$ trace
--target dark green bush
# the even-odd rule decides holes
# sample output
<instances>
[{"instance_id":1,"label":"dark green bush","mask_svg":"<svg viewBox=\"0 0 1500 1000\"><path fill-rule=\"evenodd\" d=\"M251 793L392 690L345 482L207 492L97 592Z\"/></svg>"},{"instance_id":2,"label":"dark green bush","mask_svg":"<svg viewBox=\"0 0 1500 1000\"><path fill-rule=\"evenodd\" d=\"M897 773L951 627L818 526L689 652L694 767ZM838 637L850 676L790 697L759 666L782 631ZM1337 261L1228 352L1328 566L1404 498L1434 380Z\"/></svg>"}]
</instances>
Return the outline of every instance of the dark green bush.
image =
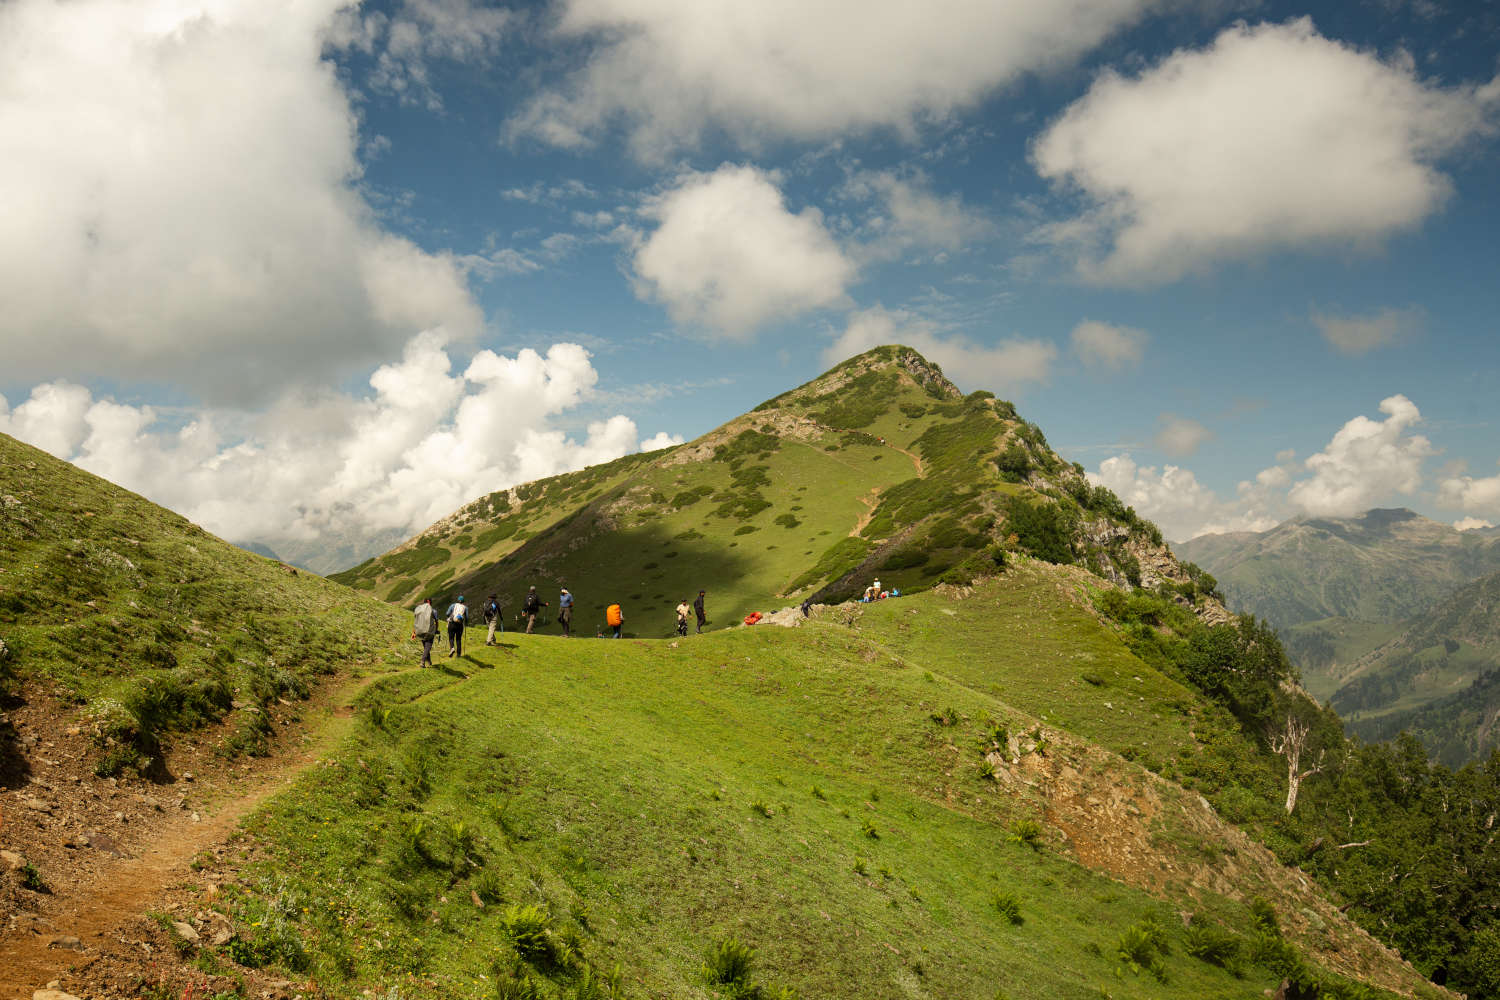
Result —
<instances>
[{"instance_id":1,"label":"dark green bush","mask_svg":"<svg viewBox=\"0 0 1500 1000\"><path fill-rule=\"evenodd\" d=\"M1018 545L1033 556L1052 563L1065 564L1075 561L1072 546L1073 525L1059 505L1042 501L1033 503L1018 496L1007 497L1002 508L1006 522L1005 531L1016 536Z\"/></svg>"}]
</instances>

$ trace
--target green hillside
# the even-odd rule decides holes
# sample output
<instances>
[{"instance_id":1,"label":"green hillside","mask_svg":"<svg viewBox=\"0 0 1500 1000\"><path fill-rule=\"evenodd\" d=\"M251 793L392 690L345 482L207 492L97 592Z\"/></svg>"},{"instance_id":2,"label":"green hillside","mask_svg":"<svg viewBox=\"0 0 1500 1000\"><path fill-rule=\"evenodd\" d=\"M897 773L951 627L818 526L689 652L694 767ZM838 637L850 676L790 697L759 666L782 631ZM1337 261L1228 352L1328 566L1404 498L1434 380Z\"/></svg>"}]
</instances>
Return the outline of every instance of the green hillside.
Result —
<instances>
[{"instance_id":1,"label":"green hillside","mask_svg":"<svg viewBox=\"0 0 1500 1000\"><path fill-rule=\"evenodd\" d=\"M1285 974L1337 996L1384 996L1346 984L1345 975L1403 992L1436 993L1351 925L1336 903L1216 817L1196 796L1082 737L1160 761L1199 751L1194 731L1217 726L1220 713L1189 688L1145 664L1081 602L1083 576L1031 563L974 590L827 610L797 629L743 629L677 641L572 643L524 635L433 672L395 676L367 692L365 722L337 757L252 825L261 851L228 905L240 926L261 928L243 946L343 997L369 983L400 984L402 996L827 996L1245 998L1274 987ZM713 984L703 970L707 952L729 940L755 949L750 982Z\"/></svg>"},{"instance_id":2,"label":"green hillside","mask_svg":"<svg viewBox=\"0 0 1500 1000\"><path fill-rule=\"evenodd\" d=\"M1306 687L1316 697L1331 701L1363 734L1393 733L1386 719L1407 714L1469 686L1495 660L1479 630L1450 620L1469 602L1464 585L1500 570L1500 532L1460 531L1404 510L1373 510L1351 519L1296 519L1266 532L1203 537L1175 546L1179 554L1202 564L1217 580L1230 610L1262 616L1278 629ZM1472 725L1451 733L1440 727L1441 712L1424 716L1439 729L1424 728L1433 748L1467 746L1479 751Z\"/></svg>"},{"instance_id":3,"label":"green hillside","mask_svg":"<svg viewBox=\"0 0 1500 1000\"><path fill-rule=\"evenodd\" d=\"M1279 629L1328 618L1380 623L1403 622L1429 609L1465 583L1500 570L1500 535L1486 531L1462 532L1404 509L1372 510L1351 519L1298 518L1261 533L1204 536L1173 547L1181 557L1195 561L1215 575L1232 609L1266 618Z\"/></svg>"},{"instance_id":4,"label":"green hillside","mask_svg":"<svg viewBox=\"0 0 1500 1000\"><path fill-rule=\"evenodd\" d=\"M1350 676L1333 697L1333 704L1347 719L1351 731L1367 739L1389 739L1405 729L1417 735L1437 758L1456 766L1468 760L1482 758L1500 745L1494 722L1500 713L1500 573L1466 585L1388 642L1356 661Z\"/></svg>"},{"instance_id":5,"label":"green hillside","mask_svg":"<svg viewBox=\"0 0 1500 1000\"><path fill-rule=\"evenodd\" d=\"M406 625L402 612L327 581L232 546L177 515L5 435L0 435L0 638L9 654L0 658L5 682L41 685L78 705L98 737L100 773L161 769L161 744L173 731L228 719L227 751L253 753L263 749L275 700L305 695L316 677L350 661L374 659Z\"/></svg>"},{"instance_id":6,"label":"green hillside","mask_svg":"<svg viewBox=\"0 0 1500 1000\"><path fill-rule=\"evenodd\" d=\"M174 889L232 933L191 942L160 920L149 962L155 996L504 997L1249 997L1288 981L1292 1000L1447 995L1424 975L1480 993L1500 985L1486 958L1500 940L1500 865L1484 841L1484 818L1500 808L1500 760L1452 773L1407 746L1363 748L1344 742L1338 719L1301 696L1273 632L1225 614L1205 573L1173 561L1155 530L1050 452L1038 430L986 393L963 397L911 351L892 347L869 353L696 442L483 498L401 549L346 574L364 594L232 547L136 496L5 439L0 627L11 681L30 700L59 695L95 732L100 772L169 783L162 752L179 730L217 721L225 754L261 753L278 706L346 664L380 674L296 785L264 806L238 850L217 854ZM791 628L724 629L679 641L626 593L631 640L611 642L506 635L503 645L414 670L405 608L408 590L564 582L594 603L577 579L626 580L659 570L682 590L685 559L713 572L710 609L721 624L740 609L849 595L875 574L908 594L873 604L825 604ZM1292 721L1306 725L1308 775L1290 809L1286 762L1267 737ZM769 539L817 529L822 545L788 551ZM665 534L659 558L636 561Z\"/></svg>"},{"instance_id":7,"label":"green hillside","mask_svg":"<svg viewBox=\"0 0 1500 1000\"><path fill-rule=\"evenodd\" d=\"M729 625L751 611L855 596L877 577L884 587L910 591L991 573L1010 551L1024 551L1055 562L1077 562L1110 579L1154 586L1165 583L1193 599L1212 589L1170 558L1158 531L1053 453L1039 429L987 392L962 396L937 368L906 347L887 347L868 352L688 444L503 491L477 500L394 551L333 577L393 602L410 603L420 596L501 594L513 611L529 584L555 604L558 587L568 587L578 600L579 628L592 634L609 603L623 604L629 632L646 637L670 634L675 604L704 588L714 624Z\"/></svg>"}]
</instances>

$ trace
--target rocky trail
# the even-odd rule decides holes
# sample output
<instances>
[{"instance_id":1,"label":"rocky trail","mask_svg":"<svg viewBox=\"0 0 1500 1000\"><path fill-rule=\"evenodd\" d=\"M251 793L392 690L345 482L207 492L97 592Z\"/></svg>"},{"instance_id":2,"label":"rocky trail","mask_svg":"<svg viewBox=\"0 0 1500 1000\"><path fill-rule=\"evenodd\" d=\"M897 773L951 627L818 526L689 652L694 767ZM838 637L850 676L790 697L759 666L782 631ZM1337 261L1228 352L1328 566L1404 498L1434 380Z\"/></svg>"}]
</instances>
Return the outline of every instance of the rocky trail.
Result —
<instances>
[{"instance_id":1,"label":"rocky trail","mask_svg":"<svg viewBox=\"0 0 1500 1000\"><path fill-rule=\"evenodd\" d=\"M336 748L353 723L355 698L369 683L390 673L334 681L310 702L291 707L272 755L252 762L223 760L213 752L211 732L175 748L169 762L170 778L160 783L95 777L90 766L96 751L62 707L36 691L7 713L17 736L0 791L0 861L10 873L0 907L0 999L57 1000L95 979L89 967L102 959L118 967L120 953L135 956L143 970L153 961L151 944L126 938L125 931L193 872L195 862L214 853L235 831L242 820ZM467 676L454 670L455 684Z\"/></svg>"}]
</instances>

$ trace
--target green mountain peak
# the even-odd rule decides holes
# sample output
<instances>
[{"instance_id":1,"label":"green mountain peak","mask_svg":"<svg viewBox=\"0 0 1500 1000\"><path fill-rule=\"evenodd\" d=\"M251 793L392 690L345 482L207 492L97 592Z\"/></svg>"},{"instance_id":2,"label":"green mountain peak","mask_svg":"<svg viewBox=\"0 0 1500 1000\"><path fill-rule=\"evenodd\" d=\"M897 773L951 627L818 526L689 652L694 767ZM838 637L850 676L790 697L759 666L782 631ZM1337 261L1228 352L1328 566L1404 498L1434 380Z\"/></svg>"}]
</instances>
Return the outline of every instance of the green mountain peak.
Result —
<instances>
[{"instance_id":1,"label":"green mountain peak","mask_svg":"<svg viewBox=\"0 0 1500 1000\"><path fill-rule=\"evenodd\" d=\"M643 635L666 634L673 626L672 608L685 596L710 591L717 625L796 603L845 601L879 580L884 590L919 591L941 583L962 584L1001 572L1008 559L1021 555L1082 566L1112 583L1167 587L1217 621L1227 617L1212 595L1212 580L1173 559L1158 530L1053 452L1040 429L988 391L963 395L935 365L907 346L888 345L863 353L682 446L514 487L476 500L396 549L333 577L391 601L412 602L419 596L496 593L513 604L531 584L550 592L566 586L577 596L580 617L592 624L608 603L624 604Z\"/></svg>"}]
</instances>

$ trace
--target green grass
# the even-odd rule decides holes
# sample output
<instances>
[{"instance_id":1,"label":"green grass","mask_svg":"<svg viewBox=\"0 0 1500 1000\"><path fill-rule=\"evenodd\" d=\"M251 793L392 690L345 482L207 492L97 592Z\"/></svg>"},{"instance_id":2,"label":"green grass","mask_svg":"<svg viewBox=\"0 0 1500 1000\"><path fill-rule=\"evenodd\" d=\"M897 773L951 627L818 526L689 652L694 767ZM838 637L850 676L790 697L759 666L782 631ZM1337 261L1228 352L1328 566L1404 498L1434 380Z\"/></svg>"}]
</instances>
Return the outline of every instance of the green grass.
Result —
<instances>
[{"instance_id":1,"label":"green grass","mask_svg":"<svg viewBox=\"0 0 1500 1000\"><path fill-rule=\"evenodd\" d=\"M759 995L886 997L915 989L932 996L1087 997L1245 997L1276 984L1274 973L1250 962L1231 970L1194 955L1207 947L1183 928L1175 910L1207 908L1221 924L1249 924L1244 907L1210 892L1166 886L1158 899L1089 870L1049 844L1037 791L980 781L966 764L982 742L1033 729L1036 721L1008 699L1041 663L1076 672L1069 635L1043 632L1001 645L966 618L917 642L906 625L949 604L967 613L1012 596L1037 619L1065 613L1053 581L996 583L960 602L933 596L872 606L852 626L817 621L794 631L763 627L716 634L687 643L574 641L518 636L499 649L478 648L450 674L409 672L378 681L366 692L361 725L328 767L315 770L252 825L265 853L244 880L262 888L237 906L276 892L307 908L294 927L313 976L334 996L354 996L371 983L402 983L403 996L491 996L495 975L543 996L569 996L585 979L619 967L625 996L705 996L705 954L733 965L751 949ZM1121 697L1111 668L1126 664L1101 636L1097 668L1113 679L1101 689L1080 681L1067 706L1083 729L1095 698ZM1167 979L1121 971L1120 944L1153 927L1169 944L1149 965ZM1136 662L1147 690L1165 698L1172 689ZM1156 737L1160 753L1185 735L1176 723ZM964 668L962 649L988 662L983 673ZM1062 744L1045 751L1083 769Z\"/></svg>"},{"instance_id":2,"label":"green grass","mask_svg":"<svg viewBox=\"0 0 1500 1000\"><path fill-rule=\"evenodd\" d=\"M235 705L257 707L305 695L315 678L356 662L378 670L396 638L409 628L402 611L346 588L229 545L173 513L0 434L0 629L11 652L6 667L22 680L47 681L83 709L101 743L101 773L153 764L161 740L171 732L217 721L235 713ZM252 732L226 750L257 750L261 743Z\"/></svg>"}]
</instances>

